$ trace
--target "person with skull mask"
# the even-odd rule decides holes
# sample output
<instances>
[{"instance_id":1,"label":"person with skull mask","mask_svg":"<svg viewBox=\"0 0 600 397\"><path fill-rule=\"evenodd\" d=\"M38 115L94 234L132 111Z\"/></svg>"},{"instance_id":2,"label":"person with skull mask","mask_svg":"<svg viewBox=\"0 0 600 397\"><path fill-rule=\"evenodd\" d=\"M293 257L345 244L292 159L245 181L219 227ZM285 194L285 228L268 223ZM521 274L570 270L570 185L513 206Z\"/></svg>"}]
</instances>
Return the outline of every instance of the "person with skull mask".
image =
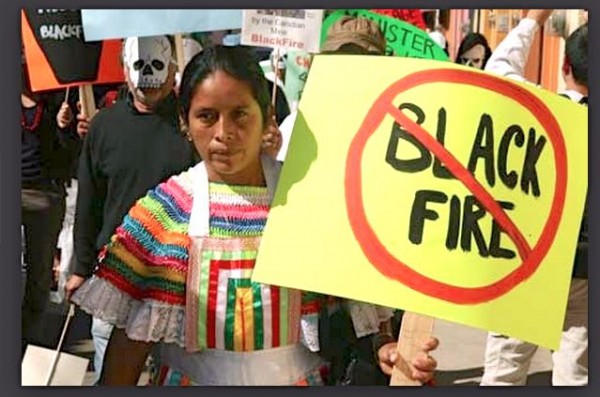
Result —
<instances>
[{"instance_id":1,"label":"person with skull mask","mask_svg":"<svg viewBox=\"0 0 600 397\"><path fill-rule=\"evenodd\" d=\"M492 53L491 49L486 38L481 33L469 32L463 39L460 44L457 54L455 62L456 63L477 68L483 70L485 67Z\"/></svg>"},{"instance_id":2,"label":"person with skull mask","mask_svg":"<svg viewBox=\"0 0 600 397\"><path fill-rule=\"evenodd\" d=\"M127 38L123 46L123 64L128 90L127 97L100 111L91 120L81 153L78 174L78 188L74 234L75 255L76 259L74 273L67 282L66 293L68 298L93 273L101 247L105 245L131 206L151 188L168 177L181 172L197 162L196 156L191 144L180 131L177 109L177 101L174 91L176 66L173 41L167 36ZM109 324L94 318L91 330L95 348L94 367L98 378L101 369L103 356L112 328Z\"/></svg>"}]
</instances>

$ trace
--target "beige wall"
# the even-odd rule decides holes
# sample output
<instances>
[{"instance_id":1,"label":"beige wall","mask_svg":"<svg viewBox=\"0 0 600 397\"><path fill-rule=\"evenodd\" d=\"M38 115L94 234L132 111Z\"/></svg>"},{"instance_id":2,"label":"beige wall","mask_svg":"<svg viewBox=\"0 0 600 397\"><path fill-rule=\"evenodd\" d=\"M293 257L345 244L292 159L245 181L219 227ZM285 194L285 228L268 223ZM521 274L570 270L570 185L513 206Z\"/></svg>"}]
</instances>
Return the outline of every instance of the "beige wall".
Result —
<instances>
[{"instance_id":1,"label":"beige wall","mask_svg":"<svg viewBox=\"0 0 600 397\"><path fill-rule=\"evenodd\" d=\"M525 73L527 79L540 85L548 90L555 91L564 89L564 83L561 72L561 68L564 57L564 46L565 40L551 27L553 21L549 21L543 28L533 44ZM517 25L519 21L526 13L526 9L481 9L477 11L480 18L473 22L478 24L473 29L485 35L493 50L506 36L508 32ZM557 10L555 18L564 18L564 38L584 22L583 10ZM454 33L449 31L449 35Z\"/></svg>"}]
</instances>

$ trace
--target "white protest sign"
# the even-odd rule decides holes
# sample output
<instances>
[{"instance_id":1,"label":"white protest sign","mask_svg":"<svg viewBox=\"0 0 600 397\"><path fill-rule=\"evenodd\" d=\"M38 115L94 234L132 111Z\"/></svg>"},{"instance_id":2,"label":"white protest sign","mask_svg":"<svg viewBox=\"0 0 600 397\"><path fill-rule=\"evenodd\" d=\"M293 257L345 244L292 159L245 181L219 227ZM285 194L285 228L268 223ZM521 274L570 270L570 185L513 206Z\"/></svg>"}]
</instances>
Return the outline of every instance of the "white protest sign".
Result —
<instances>
[{"instance_id":1,"label":"white protest sign","mask_svg":"<svg viewBox=\"0 0 600 397\"><path fill-rule=\"evenodd\" d=\"M22 386L78 386L83 385L85 376L88 366L88 359L60 352L71 320L75 314L75 308L73 304L70 304L68 314L64 324L58 345L55 350L33 345L28 345L21 365L21 382Z\"/></svg>"},{"instance_id":2,"label":"white protest sign","mask_svg":"<svg viewBox=\"0 0 600 397\"><path fill-rule=\"evenodd\" d=\"M48 382L48 375L50 372L57 355L55 350L33 345L28 345L22 363L21 386L82 386L84 382L89 360L85 358L70 354L60 352L49 385Z\"/></svg>"},{"instance_id":3,"label":"white protest sign","mask_svg":"<svg viewBox=\"0 0 600 397\"><path fill-rule=\"evenodd\" d=\"M323 10L289 9L262 9L260 10L244 10L242 17L242 32L241 43L245 45L277 48L293 50L302 50L315 53L319 51L319 44L323 14Z\"/></svg>"}]
</instances>

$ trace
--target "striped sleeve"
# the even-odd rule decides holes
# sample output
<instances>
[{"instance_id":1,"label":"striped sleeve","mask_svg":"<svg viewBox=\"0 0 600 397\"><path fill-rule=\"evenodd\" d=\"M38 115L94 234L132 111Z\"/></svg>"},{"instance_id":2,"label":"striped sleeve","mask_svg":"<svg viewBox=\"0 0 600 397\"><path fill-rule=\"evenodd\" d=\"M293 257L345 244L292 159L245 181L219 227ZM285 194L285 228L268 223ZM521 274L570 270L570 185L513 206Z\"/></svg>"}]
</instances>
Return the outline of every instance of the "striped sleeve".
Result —
<instances>
[{"instance_id":1,"label":"striped sleeve","mask_svg":"<svg viewBox=\"0 0 600 397\"><path fill-rule=\"evenodd\" d=\"M101 254L94 275L74 294L73 299L84 311L126 330L130 339L151 342L166 341L183 345L185 294L185 286L189 255L190 239L187 234L192 204L191 183L188 172L172 178L150 191L133 206Z\"/></svg>"}]
</instances>

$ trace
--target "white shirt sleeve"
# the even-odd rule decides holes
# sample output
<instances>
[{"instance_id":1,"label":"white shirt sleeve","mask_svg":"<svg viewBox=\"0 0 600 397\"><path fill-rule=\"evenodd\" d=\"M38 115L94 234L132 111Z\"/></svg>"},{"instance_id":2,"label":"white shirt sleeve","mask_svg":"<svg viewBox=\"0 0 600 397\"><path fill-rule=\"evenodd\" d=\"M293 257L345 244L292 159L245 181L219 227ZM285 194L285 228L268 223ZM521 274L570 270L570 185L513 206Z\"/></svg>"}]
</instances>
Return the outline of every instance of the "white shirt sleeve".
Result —
<instances>
[{"instance_id":1,"label":"white shirt sleeve","mask_svg":"<svg viewBox=\"0 0 600 397\"><path fill-rule=\"evenodd\" d=\"M493 52L485 67L485 71L500 75L506 77L525 82L524 74L524 70L535 35L540 27L536 21L528 18L523 18L515 28L511 30L505 38L497 47Z\"/></svg>"}]
</instances>

